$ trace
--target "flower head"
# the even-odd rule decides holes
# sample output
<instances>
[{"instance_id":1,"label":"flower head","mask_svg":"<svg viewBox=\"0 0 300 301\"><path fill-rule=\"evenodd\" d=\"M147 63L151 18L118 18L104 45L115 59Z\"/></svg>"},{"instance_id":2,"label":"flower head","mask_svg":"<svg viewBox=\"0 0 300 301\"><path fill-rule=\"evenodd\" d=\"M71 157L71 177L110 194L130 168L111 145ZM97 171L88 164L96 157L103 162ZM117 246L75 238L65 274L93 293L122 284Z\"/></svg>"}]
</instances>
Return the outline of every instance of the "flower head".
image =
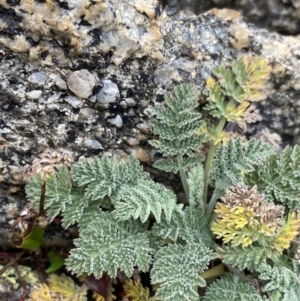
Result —
<instances>
[{"instance_id":1,"label":"flower head","mask_svg":"<svg viewBox=\"0 0 300 301\"><path fill-rule=\"evenodd\" d=\"M241 245L245 247L249 246L255 241L261 242L266 240L270 237L275 237L282 223L281 219L284 213L284 207L265 202L263 195L257 193L257 187L255 186L250 189L243 183L240 183L235 186L231 187L226 193L221 202L217 203L215 211L219 215L217 220L213 222L211 227L214 234L216 234L218 238L223 238L223 242L227 243L231 242L232 246L236 246Z\"/></svg>"}]
</instances>

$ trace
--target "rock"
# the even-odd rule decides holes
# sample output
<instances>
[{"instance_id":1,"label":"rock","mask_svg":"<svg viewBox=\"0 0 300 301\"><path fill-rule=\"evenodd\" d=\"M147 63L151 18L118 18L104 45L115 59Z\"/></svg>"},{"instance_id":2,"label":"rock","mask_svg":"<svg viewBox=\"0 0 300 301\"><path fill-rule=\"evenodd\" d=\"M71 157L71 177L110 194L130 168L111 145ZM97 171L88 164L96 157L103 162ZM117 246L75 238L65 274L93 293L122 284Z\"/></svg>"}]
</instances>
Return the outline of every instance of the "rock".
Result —
<instances>
[{"instance_id":1,"label":"rock","mask_svg":"<svg viewBox=\"0 0 300 301\"><path fill-rule=\"evenodd\" d=\"M130 146L134 146L139 145L140 141L138 139L131 137L123 137L123 140L127 142Z\"/></svg>"},{"instance_id":2,"label":"rock","mask_svg":"<svg viewBox=\"0 0 300 301\"><path fill-rule=\"evenodd\" d=\"M131 149L131 155L135 156L140 162L149 163L151 159L149 155L149 151L139 146L136 146Z\"/></svg>"},{"instance_id":3,"label":"rock","mask_svg":"<svg viewBox=\"0 0 300 301\"><path fill-rule=\"evenodd\" d=\"M63 90L67 90L68 88L66 82L58 75L56 75L55 78L55 83L59 88Z\"/></svg>"},{"instance_id":4,"label":"rock","mask_svg":"<svg viewBox=\"0 0 300 301\"><path fill-rule=\"evenodd\" d=\"M104 80L103 83L103 87L99 92L97 95L97 100L100 104L104 104L116 102L117 98L121 95L119 95L119 90L116 84L114 83L110 80Z\"/></svg>"},{"instance_id":5,"label":"rock","mask_svg":"<svg viewBox=\"0 0 300 301\"><path fill-rule=\"evenodd\" d=\"M85 145L92 148L93 149L103 149L102 145L97 141L95 140L88 139L85 141Z\"/></svg>"},{"instance_id":6,"label":"rock","mask_svg":"<svg viewBox=\"0 0 300 301\"><path fill-rule=\"evenodd\" d=\"M95 80L94 76L87 70L83 69L82 70L76 71L71 73L68 78L67 83L69 89L77 96L81 98L88 98L92 93L93 89L95 85Z\"/></svg>"},{"instance_id":7,"label":"rock","mask_svg":"<svg viewBox=\"0 0 300 301\"><path fill-rule=\"evenodd\" d=\"M259 0L212 0L158 0L165 5L169 5L168 10L171 15L172 15L178 11L184 10L188 10L196 14L196 15L204 13L212 9L221 8L233 9L239 11L249 23L254 23L256 26L273 30L286 34L300 34L300 28L299 24L300 18L300 0L294 0L288 1L280 0L267 0L263 1ZM217 13L219 17L226 18L235 18L235 15L229 10Z\"/></svg>"},{"instance_id":8,"label":"rock","mask_svg":"<svg viewBox=\"0 0 300 301\"><path fill-rule=\"evenodd\" d=\"M36 72L38 73L34 73L29 76L28 79L31 83L40 84L44 84L47 79L47 75L43 72Z\"/></svg>"},{"instance_id":9,"label":"rock","mask_svg":"<svg viewBox=\"0 0 300 301\"><path fill-rule=\"evenodd\" d=\"M133 98L125 98L125 101L128 107L133 107L137 104L136 103Z\"/></svg>"},{"instance_id":10,"label":"rock","mask_svg":"<svg viewBox=\"0 0 300 301\"><path fill-rule=\"evenodd\" d=\"M41 97L42 93L42 91L40 90L34 90L26 93L26 97L30 99L39 99Z\"/></svg>"},{"instance_id":11,"label":"rock","mask_svg":"<svg viewBox=\"0 0 300 301\"><path fill-rule=\"evenodd\" d=\"M116 117L112 118L108 118L107 121L112 124L119 128L121 128L123 124L123 123L122 119L120 115L116 115Z\"/></svg>"},{"instance_id":12,"label":"rock","mask_svg":"<svg viewBox=\"0 0 300 301\"><path fill-rule=\"evenodd\" d=\"M150 127L148 123L144 122L137 125L138 130L139 129L144 133L149 134L150 132Z\"/></svg>"},{"instance_id":13,"label":"rock","mask_svg":"<svg viewBox=\"0 0 300 301\"><path fill-rule=\"evenodd\" d=\"M79 108L81 107L83 103L79 98L72 96L67 96L64 100L68 103L74 108Z\"/></svg>"},{"instance_id":14,"label":"rock","mask_svg":"<svg viewBox=\"0 0 300 301\"><path fill-rule=\"evenodd\" d=\"M26 39L24 36L20 36L18 35L13 38L15 39L11 39L8 37L0 36L0 44L2 44L7 47L14 52L15 52L19 53L28 51L29 47L30 49L30 44Z\"/></svg>"},{"instance_id":15,"label":"rock","mask_svg":"<svg viewBox=\"0 0 300 301\"><path fill-rule=\"evenodd\" d=\"M240 26L233 24L233 25L229 27L229 33L234 37L230 38L229 39L230 43L234 49L239 50L240 50L248 46L250 42L247 28L244 28Z\"/></svg>"},{"instance_id":16,"label":"rock","mask_svg":"<svg viewBox=\"0 0 300 301\"><path fill-rule=\"evenodd\" d=\"M89 118L93 116L95 114L96 110L89 108L84 108L80 109L80 114L84 115L85 117Z\"/></svg>"}]
</instances>

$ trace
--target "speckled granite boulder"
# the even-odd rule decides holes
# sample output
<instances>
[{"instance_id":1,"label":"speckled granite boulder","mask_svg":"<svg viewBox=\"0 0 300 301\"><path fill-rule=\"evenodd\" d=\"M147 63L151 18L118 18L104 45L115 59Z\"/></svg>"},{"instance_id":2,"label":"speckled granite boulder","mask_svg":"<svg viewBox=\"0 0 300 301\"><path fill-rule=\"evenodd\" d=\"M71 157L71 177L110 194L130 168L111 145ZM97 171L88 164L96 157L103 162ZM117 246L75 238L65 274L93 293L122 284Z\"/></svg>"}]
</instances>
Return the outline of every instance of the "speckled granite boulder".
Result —
<instances>
[{"instance_id":1,"label":"speckled granite boulder","mask_svg":"<svg viewBox=\"0 0 300 301\"><path fill-rule=\"evenodd\" d=\"M196 14L203 13L213 8L228 8L240 11L243 14L247 21L252 23L259 27L266 28L270 30L286 34L300 34L300 0L221 0L159 0L163 5L168 6L167 11L172 14L179 10L182 10L186 9L191 11Z\"/></svg>"},{"instance_id":2,"label":"speckled granite boulder","mask_svg":"<svg viewBox=\"0 0 300 301\"><path fill-rule=\"evenodd\" d=\"M260 55L270 60L273 67L273 73L267 88L269 96L265 103L259 105L264 119L259 127L267 126L284 137L284 144L299 140L300 121L297 117L300 106L300 36L285 36L255 27L244 22L240 14L231 10L215 10L199 16L182 12L169 17L154 0L123 0L42 1L26 0L16 1L0 0L0 185L8 185L10 197L24 185L22 174L24 166L31 163L35 157L46 149L65 149L73 152L75 161L82 156L89 157L109 152L124 156L134 153L143 163L151 163L156 155L147 142L152 133L147 121L152 116L152 106L163 101L164 93L180 83L195 83L201 91L213 67L222 64L228 64L241 54Z\"/></svg>"}]
</instances>

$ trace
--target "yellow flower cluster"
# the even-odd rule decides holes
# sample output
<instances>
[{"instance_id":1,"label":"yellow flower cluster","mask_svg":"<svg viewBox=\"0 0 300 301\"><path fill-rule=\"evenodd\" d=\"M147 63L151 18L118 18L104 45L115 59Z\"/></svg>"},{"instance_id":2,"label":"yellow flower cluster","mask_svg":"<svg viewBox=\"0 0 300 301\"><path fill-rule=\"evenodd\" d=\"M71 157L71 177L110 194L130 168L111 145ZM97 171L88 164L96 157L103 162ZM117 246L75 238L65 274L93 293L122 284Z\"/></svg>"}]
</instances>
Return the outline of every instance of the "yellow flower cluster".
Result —
<instances>
[{"instance_id":1,"label":"yellow flower cluster","mask_svg":"<svg viewBox=\"0 0 300 301\"><path fill-rule=\"evenodd\" d=\"M241 245L244 247L251 245L255 241L261 240L268 236L272 236L275 232L277 227L272 223L269 224L265 222L257 216L255 214L250 208L239 206L235 208L229 208L229 206L221 203L217 203L215 212L219 214L219 218L214 222L211 227L214 234L217 235L217 238L223 238L223 242L226 243L231 242L232 246L236 246Z\"/></svg>"},{"instance_id":2,"label":"yellow flower cluster","mask_svg":"<svg viewBox=\"0 0 300 301\"><path fill-rule=\"evenodd\" d=\"M241 245L246 248L254 242L264 245L271 243L276 251L281 255L283 250L289 248L291 242L298 234L298 230L300 226L300 217L293 213L289 214L287 220L283 222L284 207L265 202L262 195L256 193L256 189L255 185L250 191L244 184L239 184L228 190L224 198L222 198L223 203L217 203L215 211L218 215L218 219L212 223L211 228L217 238L221 238L225 244L230 242L233 247Z\"/></svg>"},{"instance_id":3,"label":"yellow flower cluster","mask_svg":"<svg viewBox=\"0 0 300 301\"><path fill-rule=\"evenodd\" d=\"M300 217L299 215L297 216L295 212L293 212L288 215L288 217L286 221L280 229L276 237L273 242L273 244L276 250L280 253L282 253L283 249L288 249L290 246L291 241L299 234Z\"/></svg>"}]
</instances>

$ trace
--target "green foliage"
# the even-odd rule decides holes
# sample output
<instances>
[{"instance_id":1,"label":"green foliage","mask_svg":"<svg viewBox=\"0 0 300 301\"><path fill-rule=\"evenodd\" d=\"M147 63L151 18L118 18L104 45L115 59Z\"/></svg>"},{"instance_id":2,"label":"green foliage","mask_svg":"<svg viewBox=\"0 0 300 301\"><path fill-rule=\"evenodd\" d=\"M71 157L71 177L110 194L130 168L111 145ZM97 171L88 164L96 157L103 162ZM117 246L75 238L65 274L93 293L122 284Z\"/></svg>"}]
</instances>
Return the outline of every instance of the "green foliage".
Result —
<instances>
[{"instance_id":1,"label":"green foliage","mask_svg":"<svg viewBox=\"0 0 300 301\"><path fill-rule=\"evenodd\" d=\"M25 237L23 239L22 243L19 247L26 250L34 251L41 247L43 245L43 241L45 232L45 230L40 228L34 227L33 227L29 234Z\"/></svg>"},{"instance_id":2,"label":"green foliage","mask_svg":"<svg viewBox=\"0 0 300 301\"><path fill-rule=\"evenodd\" d=\"M279 261L279 254L274 251L273 247L269 246L260 246L252 245L246 248L238 246L238 247L225 246L222 248L218 248L217 251L219 256L223 262L231 265L238 268L240 270L248 269L251 271L255 270L268 259L272 259L274 261Z\"/></svg>"},{"instance_id":3,"label":"green foliage","mask_svg":"<svg viewBox=\"0 0 300 301\"><path fill-rule=\"evenodd\" d=\"M188 173L188 175L187 182L189 186L189 203L191 207L200 208L202 208L203 200L204 179L204 173L203 166L199 164L198 165L191 169Z\"/></svg>"},{"instance_id":4,"label":"green foliage","mask_svg":"<svg viewBox=\"0 0 300 301\"><path fill-rule=\"evenodd\" d=\"M44 207L47 212L47 216L51 223L55 217L61 213L63 213L62 225L66 228L73 224L80 219L84 211L84 209L88 207L88 202L84 201L84 191L77 187L73 187L67 167L58 168L57 173L53 173L47 178L46 185L46 189ZM43 179L41 175L39 174L30 179L26 187L26 192L27 196L37 211L39 210L41 189Z\"/></svg>"},{"instance_id":5,"label":"green foliage","mask_svg":"<svg viewBox=\"0 0 300 301\"><path fill-rule=\"evenodd\" d=\"M65 260L65 258L60 254L53 251L49 251L47 254L47 255L50 260L50 266L47 268L46 273L48 274L52 273L56 271L62 267L63 267Z\"/></svg>"},{"instance_id":6,"label":"green foliage","mask_svg":"<svg viewBox=\"0 0 300 301\"><path fill-rule=\"evenodd\" d=\"M298 284L297 286L291 287L290 287L289 291L287 291L284 295L284 297L280 300L283 301L298 301L300 297L300 285Z\"/></svg>"},{"instance_id":7,"label":"green foliage","mask_svg":"<svg viewBox=\"0 0 300 301\"><path fill-rule=\"evenodd\" d=\"M183 204L178 204L175 194L164 186L154 182L135 158L129 156L127 160L105 155L84 163L58 168L56 172L43 177L39 175L32 177L26 187L27 196L37 211L40 206L42 184L46 181L44 207L50 222L58 215L62 215L62 225L66 228L74 224L79 225L79 237L74 242L75 248L71 250L66 262L68 269L77 274L88 273L100 279L105 272L111 277L116 277L119 269L130 278L135 267L150 274L152 284L158 287L155 296L151 297L141 286L135 291L132 284L130 290L146 295L151 299L169 301L200 301L198 288L206 286L206 278L223 276L225 265L229 273L216 280L208 287L202 301L259 301L300 300L298 279L300 268L289 269L296 249L289 246L297 238L300 225L300 216L295 212L285 212L283 205L291 211L299 209L300 165L300 147L286 148L280 156L269 144L253 139L243 144L241 138L233 139L223 130L227 122L243 123L258 120L249 102L264 99L264 83L270 72L270 68L265 60L258 58L242 57L228 67L218 66L213 71L213 76L207 79L206 93L209 97L204 109L209 110L210 120L204 122L198 110L199 91L192 85L179 85L171 92L166 94L164 104L153 108L155 118L149 122L157 136L149 143L162 153L162 158L154 163L154 167L173 173L179 172L187 199L186 206L183 210ZM246 280L245 269L254 281L256 287ZM204 157L203 152L207 154L204 168L202 164ZM214 240L211 228L218 237ZM252 186L247 188L242 182Z\"/></svg>"},{"instance_id":8,"label":"green foliage","mask_svg":"<svg viewBox=\"0 0 300 301\"><path fill-rule=\"evenodd\" d=\"M248 282L244 280L240 279L235 280L233 276L229 274L225 275L211 284L208 288L205 297L201 300L206 301L221 301L219 300L226 301L262 301L267 299L261 297L255 289L255 287Z\"/></svg>"},{"instance_id":9,"label":"green foliage","mask_svg":"<svg viewBox=\"0 0 300 301\"><path fill-rule=\"evenodd\" d=\"M163 186L155 183L151 180L148 174L143 172L138 160L133 157L129 157L127 161L123 162L116 157L111 158L104 156L100 159L96 157L93 161L80 164L73 164L71 171L71 177L66 167L58 168L58 172L51 174L47 180L46 185L45 208L51 222L58 214L63 213L62 225L66 228L82 219L82 216L87 214L92 211L96 211L99 206L106 209L113 209L114 216L120 220L127 220L132 217L135 219L140 218L144 223L152 212L159 223L162 210L169 221L173 210L178 210L182 207L176 204L176 199L174 194ZM37 209L39 205L39 197L42 180L41 176L38 175L30 180L26 190L28 197Z\"/></svg>"},{"instance_id":10,"label":"green foliage","mask_svg":"<svg viewBox=\"0 0 300 301\"><path fill-rule=\"evenodd\" d=\"M159 141L155 140L149 141L150 144L160 150L165 158L159 160L155 162L154 166L163 170L177 172L180 170L187 170L187 168L203 161L204 156L196 153L203 142L203 136L197 134L197 133L204 123L201 119L201 114L194 111L198 105L197 100L199 96L199 92L194 86L182 84L176 87L173 94L169 93L166 93L165 98L165 105L158 106L154 108L154 112L157 118L149 121L154 130L160 137Z\"/></svg>"},{"instance_id":11,"label":"green foliage","mask_svg":"<svg viewBox=\"0 0 300 301\"><path fill-rule=\"evenodd\" d=\"M257 183L260 191L264 193L266 198L271 202L284 205L291 210L295 210L300 209L300 147L296 146L292 147L286 147L280 155L274 155L267 159L262 169L256 168L256 171L246 177L246 181L251 184Z\"/></svg>"},{"instance_id":12,"label":"green foliage","mask_svg":"<svg viewBox=\"0 0 300 301\"><path fill-rule=\"evenodd\" d=\"M176 244L170 244L167 246L162 248L155 254L153 267L151 271L151 284L161 284L155 296L157 300L164 300L166 301L171 300L177 301L185 300L187 301L200 300L197 292L197 286L204 287L206 284L205 280L199 276L199 273L203 272L207 267L210 261L215 258L215 254L203 244L199 243L189 243L184 245Z\"/></svg>"},{"instance_id":13,"label":"green foliage","mask_svg":"<svg viewBox=\"0 0 300 301\"><path fill-rule=\"evenodd\" d=\"M255 166L260 166L265 160L276 152L274 148L260 140L252 139L243 146L241 138L230 139L227 145L219 147L216 152L215 155L210 173L210 183L215 189L214 193L218 196L223 196L226 190L231 186L240 182L243 182L243 174L253 171Z\"/></svg>"},{"instance_id":14,"label":"green foliage","mask_svg":"<svg viewBox=\"0 0 300 301\"><path fill-rule=\"evenodd\" d=\"M169 239L175 242L178 241L192 242L199 243L204 243L207 247L212 245L211 233L210 231L202 210L190 207L187 207L184 211L180 211L174 212L171 220L169 223L165 218L158 224L156 223L153 227L151 232L156 236L165 239Z\"/></svg>"},{"instance_id":15,"label":"green foliage","mask_svg":"<svg viewBox=\"0 0 300 301\"><path fill-rule=\"evenodd\" d=\"M264 291L271 292L272 301L280 301L284 299L289 300L299 300L300 296L299 292L300 287L298 277L293 271L284 266L273 266L263 263L256 269L260 274L259 279L263 280L267 283L264 286ZM294 298L297 297L297 299Z\"/></svg>"},{"instance_id":16,"label":"green foliage","mask_svg":"<svg viewBox=\"0 0 300 301\"><path fill-rule=\"evenodd\" d=\"M147 233L147 224L143 224L137 220L118 221L113 214L106 212L100 212L94 216L93 222L88 224L85 228L81 227L80 238L74 240L76 248L71 250L70 255L66 260L67 267L74 273L80 275L84 272L88 274L94 274L96 278L100 278L105 270L110 277L116 277L118 268L127 274L130 278L136 265L142 271L147 271L151 262L151 254L155 251L150 248Z\"/></svg>"},{"instance_id":17,"label":"green foliage","mask_svg":"<svg viewBox=\"0 0 300 301\"><path fill-rule=\"evenodd\" d=\"M158 223L163 209L168 220L171 218L172 211L181 207L176 205L176 199L174 194L163 186L152 181L147 173L144 173L137 159L130 156L126 162L119 161L117 157L110 159L105 156L100 159L96 157L92 163L80 164L74 165L72 169L72 175L75 182L78 186L86 186L85 193L86 199L99 200L101 206L108 196L114 208L113 212L115 217L120 220L127 220L132 217L135 219L140 218L143 223L147 220L152 211Z\"/></svg>"}]
</instances>

